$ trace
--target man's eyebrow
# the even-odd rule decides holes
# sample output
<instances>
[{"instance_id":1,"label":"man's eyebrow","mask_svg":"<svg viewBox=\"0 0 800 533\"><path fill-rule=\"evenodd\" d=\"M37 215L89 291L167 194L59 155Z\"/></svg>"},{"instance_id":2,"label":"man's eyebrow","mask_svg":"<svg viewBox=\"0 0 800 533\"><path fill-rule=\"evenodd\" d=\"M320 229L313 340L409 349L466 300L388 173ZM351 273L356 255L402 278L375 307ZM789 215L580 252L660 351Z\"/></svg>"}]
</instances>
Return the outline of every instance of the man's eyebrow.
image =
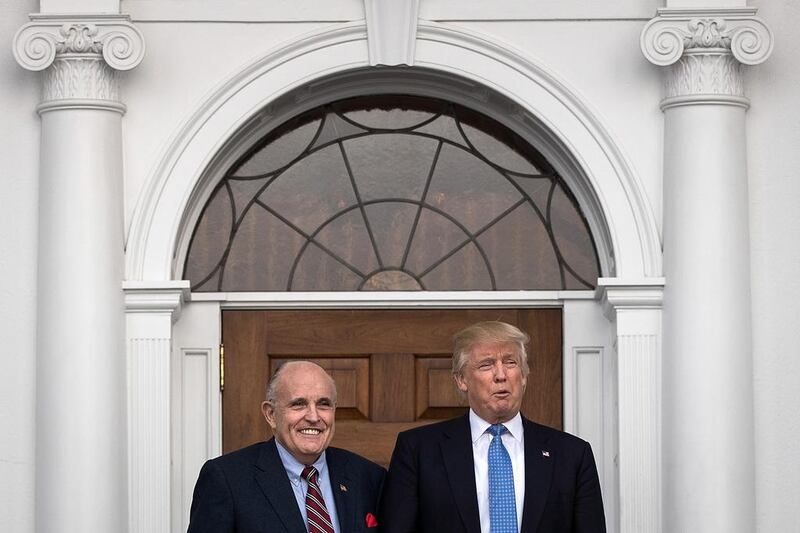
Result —
<instances>
[{"instance_id":1,"label":"man's eyebrow","mask_svg":"<svg viewBox=\"0 0 800 533\"><path fill-rule=\"evenodd\" d=\"M307 404L308 402L307 398L301 397L297 397L295 398L291 398L288 402L289 405L296 405Z\"/></svg>"}]
</instances>

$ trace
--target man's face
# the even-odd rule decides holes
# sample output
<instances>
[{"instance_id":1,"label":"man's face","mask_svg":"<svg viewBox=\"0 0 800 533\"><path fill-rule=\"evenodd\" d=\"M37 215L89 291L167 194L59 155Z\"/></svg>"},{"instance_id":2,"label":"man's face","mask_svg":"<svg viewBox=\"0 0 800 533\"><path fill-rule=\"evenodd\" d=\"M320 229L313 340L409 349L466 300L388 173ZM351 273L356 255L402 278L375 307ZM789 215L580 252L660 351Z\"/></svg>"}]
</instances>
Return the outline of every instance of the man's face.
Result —
<instances>
[{"instance_id":1,"label":"man's face","mask_svg":"<svg viewBox=\"0 0 800 533\"><path fill-rule=\"evenodd\" d=\"M518 346L513 343L483 343L475 346L469 356L461 374L455 376L456 384L461 391L466 393L470 406L478 416L490 423L507 422L519 412L527 380L523 373L521 358Z\"/></svg>"},{"instance_id":2,"label":"man's face","mask_svg":"<svg viewBox=\"0 0 800 533\"><path fill-rule=\"evenodd\" d=\"M277 382L275 405L266 402L262 402L262 411L276 438L298 461L306 465L312 464L328 446L334 435L335 401L335 393L331 379L321 368L314 364L302 362L292 364L281 372Z\"/></svg>"}]
</instances>

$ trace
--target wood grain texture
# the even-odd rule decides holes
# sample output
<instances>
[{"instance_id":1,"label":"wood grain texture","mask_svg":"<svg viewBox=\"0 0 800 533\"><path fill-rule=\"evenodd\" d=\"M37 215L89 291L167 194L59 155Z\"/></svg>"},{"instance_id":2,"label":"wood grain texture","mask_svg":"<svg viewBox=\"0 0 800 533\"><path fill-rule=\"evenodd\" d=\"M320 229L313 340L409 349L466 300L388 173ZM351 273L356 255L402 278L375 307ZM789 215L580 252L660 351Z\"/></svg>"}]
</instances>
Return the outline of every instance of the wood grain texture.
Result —
<instances>
[{"instance_id":1,"label":"wood grain texture","mask_svg":"<svg viewBox=\"0 0 800 533\"><path fill-rule=\"evenodd\" d=\"M414 404L414 354L399 354L375 354L371 356L372 398L372 422L411 422L415 421Z\"/></svg>"},{"instance_id":2,"label":"wood grain texture","mask_svg":"<svg viewBox=\"0 0 800 533\"><path fill-rule=\"evenodd\" d=\"M455 386L452 374L452 357L447 354L440 357L421 357L416 359L416 416L421 419L438 418L444 418L449 416L441 409L451 409L450 416L455 416L464 412L467 405L466 398L462 398Z\"/></svg>"},{"instance_id":3,"label":"wood grain texture","mask_svg":"<svg viewBox=\"0 0 800 533\"><path fill-rule=\"evenodd\" d=\"M271 433L261 413L260 405L265 397L265 386L270 375L270 363L266 346L266 334L264 320L258 314L245 311L227 311L223 313L222 330L222 337L225 348L225 364L226 386L222 395L223 439L223 452L227 453L250 443L261 441Z\"/></svg>"},{"instance_id":4,"label":"wood grain texture","mask_svg":"<svg viewBox=\"0 0 800 533\"><path fill-rule=\"evenodd\" d=\"M528 359L530 368L525 395L521 411L528 418L545 425L563 430L563 360L562 309L540 309L519 311L519 327L528 333L531 338L528 348Z\"/></svg>"},{"instance_id":5,"label":"wood grain texture","mask_svg":"<svg viewBox=\"0 0 800 533\"><path fill-rule=\"evenodd\" d=\"M332 374L339 392L334 445L349 449L384 465L388 464L397 434L400 430L463 414L467 404L457 393L450 372L453 334L476 321L501 320L517 325L531 336L529 351L530 373L522 410L524 416L553 427L562 428L562 309L412 310L223 311L223 339L226 349L226 387L223 396L223 451L228 452L272 436L259 410L267 379L278 365L287 360L308 359L315 361Z\"/></svg>"}]
</instances>

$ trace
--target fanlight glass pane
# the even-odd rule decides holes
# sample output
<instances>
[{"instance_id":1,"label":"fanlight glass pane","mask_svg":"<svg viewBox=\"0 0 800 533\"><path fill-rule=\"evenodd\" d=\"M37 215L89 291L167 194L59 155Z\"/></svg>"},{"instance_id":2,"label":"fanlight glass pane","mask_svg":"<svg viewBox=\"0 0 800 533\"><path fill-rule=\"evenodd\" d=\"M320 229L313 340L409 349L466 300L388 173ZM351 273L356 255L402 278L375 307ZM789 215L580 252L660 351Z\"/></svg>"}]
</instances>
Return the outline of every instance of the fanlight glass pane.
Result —
<instances>
[{"instance_id":1,"label":"fanlight glass pane","mask_svg":"<svg viewBox=\"0 0 800 533\"><path fill-rule=\"evenodd\" d=\"M207 203L195 228L183 272L197 292L242 291L540 290L582 290L595 288L600 266L592 235L575 199L560 176L536 149L494 119L453 103L437 99L400 95L383 95L342 100L299 114L262 138L227 171Z\"/></svg>"}]
</instances>

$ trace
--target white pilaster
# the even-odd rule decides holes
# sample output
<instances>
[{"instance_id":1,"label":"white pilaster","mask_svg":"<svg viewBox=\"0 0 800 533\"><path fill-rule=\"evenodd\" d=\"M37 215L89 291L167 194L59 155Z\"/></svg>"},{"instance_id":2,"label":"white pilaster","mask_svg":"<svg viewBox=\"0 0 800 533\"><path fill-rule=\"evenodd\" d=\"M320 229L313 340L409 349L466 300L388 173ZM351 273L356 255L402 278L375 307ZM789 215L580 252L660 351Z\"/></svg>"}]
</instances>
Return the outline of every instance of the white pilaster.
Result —
<instances>
[{"instance_id":1,"label":"white pilaster","mask_svg":"<svg viewBox=\"0 0 800 533\"><path fill-rule=\"evenodd\" d=\"M38 532L63 531L101 532L126 530L127 519L126 430L123 297L120 285L123 278L123 222L121 116L125 108L119 101L115 69L130 69L138 63L144 50L141 35L123 17L50 17L32 14L32 22L22 27L15 36L13 52L20 65L29 70L45 70L43 100L38 109L41 117L39 228L36 490L36 523Z\"/></svg>"},{"instance_id":2,"label":"white pilaster","mask_svg":"<svg viewBox=\"0 0 800 533\"><path fill-rule=\"evenodd\" d=\"M616 324L619 447L620 533L657 533L661 531L662 516L661 493L661 307L664 279L622 280L614 278L600 278L597 290L605 308L607 317Z\"/></svg>"},{"instance_id":3,"label":"white pilaster","mask_svg":"<svg viewBox=\"0 0 800 533\"><path fill-rule=\"evenodd\" d=\"M664 294L663 442L664 480L664 530L750 532L755 529L753 401L750 306L748 205L745 130L745 112L749 104L744 94L741 65L755 65L765 60L772 50L772 38L768 29L749 7L711 10L664 9L643 28L642 51L652 63L667 67L665 97L661 104L665 115L664 152L664 273L667 281Z\"/></svg>"},{"instance_id":4,"label":"white pilaster","mask_svg":"<svg viewBox=\"0 0 800 533\"><path fill-rule=\"evenodd\" d=\"M124 286L125 296L128 375L128 438L129 458L128 463L130 520L129 533L170 533L171 476L170 393L170 373L172 325L177 319L189 290L189 281L157 283L126 282Z\"/></svg>"}]
</instances>

